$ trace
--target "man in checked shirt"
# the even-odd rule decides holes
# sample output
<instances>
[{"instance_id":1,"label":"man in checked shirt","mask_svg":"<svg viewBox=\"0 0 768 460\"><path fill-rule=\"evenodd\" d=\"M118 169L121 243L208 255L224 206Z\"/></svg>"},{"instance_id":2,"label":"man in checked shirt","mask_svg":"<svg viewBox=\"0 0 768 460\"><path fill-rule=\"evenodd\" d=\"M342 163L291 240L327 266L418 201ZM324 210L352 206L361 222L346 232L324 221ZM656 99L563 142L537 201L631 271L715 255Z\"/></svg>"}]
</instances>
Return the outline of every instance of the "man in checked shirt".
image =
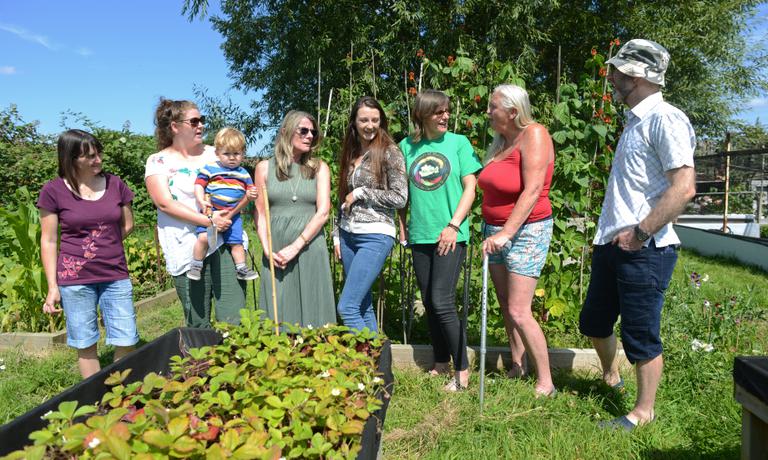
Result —
<instances>
[{"instance_id":1,"label":"man in checked shirt","mask_svg":"<svg viewBox=\"0 0 768 460\"><path fill-rule=\"evenodd\" d=\"M614 100L628 106L624 130L617 146L595 238L590 286L580 317L580 331L590 337L601 361L604 383L619 390L623 385L616 358L617 340L613 331L617 319L621 315L621 338L627 358L635 367L638 391L634 407L628 414L600 424L605 427L630 431L653 420L655 399L663 368L660 322L664 298L677 258L676 250L680 242L671 224L695 193L695 178L693 158L695 135L687 116L680 110L664 101L660 92L670 57L666 49L654 41L635 39L626 43L615 56L607 61Z\"/></svg>"}]
</instances>

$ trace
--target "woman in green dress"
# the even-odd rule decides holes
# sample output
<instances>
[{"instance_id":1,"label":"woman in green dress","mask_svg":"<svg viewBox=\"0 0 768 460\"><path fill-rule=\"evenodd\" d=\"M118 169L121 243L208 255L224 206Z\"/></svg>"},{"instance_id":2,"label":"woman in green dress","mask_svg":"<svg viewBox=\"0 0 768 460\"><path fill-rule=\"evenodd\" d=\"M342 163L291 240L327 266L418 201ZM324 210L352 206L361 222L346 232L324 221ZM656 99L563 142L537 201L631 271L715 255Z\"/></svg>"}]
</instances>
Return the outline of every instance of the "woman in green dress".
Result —
<instances>
[{"instance_id":1,"label":"woman in green dress","mask_svg":"<svg viewBox=\"0 0 768 460\"><path fill-rule=\"evenodd\" d=\"M314 156L320 137L316 120L310 114L299 111L289 111L281 124L276 139L274 156L257 164L254 183L260 188L266 186L269 199L272 244L277 292L278 321L307 326L319 326L336 322L335 307L327 247L323 227L330 214L330 170L326 163ZM265 208L263 200L257 200L254 219L263 250L261 284L259 306L269 318L273 318L272 289L269 273L269 258Z\"/></svg>"}]
</instances>

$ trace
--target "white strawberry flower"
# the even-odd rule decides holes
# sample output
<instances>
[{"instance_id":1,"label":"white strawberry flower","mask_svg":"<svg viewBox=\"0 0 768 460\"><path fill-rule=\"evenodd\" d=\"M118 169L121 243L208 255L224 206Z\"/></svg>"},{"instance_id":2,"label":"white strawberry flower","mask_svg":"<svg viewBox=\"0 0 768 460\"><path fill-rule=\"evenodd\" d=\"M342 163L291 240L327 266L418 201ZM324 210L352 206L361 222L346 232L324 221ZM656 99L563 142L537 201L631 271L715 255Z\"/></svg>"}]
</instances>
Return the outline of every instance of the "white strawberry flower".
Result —
<instances>
[{"instance_id":1,"label":"white strawberry flower","mask_svg":"<svg viewBox=\"0 0 768 460\"><path fill-rule=\"evenodd\" d=\"M331 392L332 395L335 396L339 396L341 394L341 390L337 388L333 388Z\"/></svg>"}]
</instances>

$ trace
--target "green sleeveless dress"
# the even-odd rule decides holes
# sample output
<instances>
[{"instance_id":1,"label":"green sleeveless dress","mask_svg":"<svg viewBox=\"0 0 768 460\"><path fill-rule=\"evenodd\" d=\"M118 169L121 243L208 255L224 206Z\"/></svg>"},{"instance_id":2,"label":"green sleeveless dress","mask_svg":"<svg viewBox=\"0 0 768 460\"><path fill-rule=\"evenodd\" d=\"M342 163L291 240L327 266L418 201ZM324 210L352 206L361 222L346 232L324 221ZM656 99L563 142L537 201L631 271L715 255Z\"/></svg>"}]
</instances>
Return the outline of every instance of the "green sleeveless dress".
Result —
<instances>
[{"instance_id":1,"label":"green sleeveless dress","mask_svg":"<svg viewBox=\"0 0 768 460\"><path fill-rule=\"evenodd\" d=\"M319 326L336 323L335 303L332 284L328 253L324 231L320 231L283 270L275 266L276 292L279 321L308 326ZM298 165L292 163L289 180L279 181L275 174L276 166L274 157L269 160L269 169L266 182L269 198L273 252L276 252L296 240L316 211L316 179L304 179ZM272 288L269 273L269 260L263 256L260 283L259 307L266 312L266 317L273 319Z\"/></svg>"}]
</instances>

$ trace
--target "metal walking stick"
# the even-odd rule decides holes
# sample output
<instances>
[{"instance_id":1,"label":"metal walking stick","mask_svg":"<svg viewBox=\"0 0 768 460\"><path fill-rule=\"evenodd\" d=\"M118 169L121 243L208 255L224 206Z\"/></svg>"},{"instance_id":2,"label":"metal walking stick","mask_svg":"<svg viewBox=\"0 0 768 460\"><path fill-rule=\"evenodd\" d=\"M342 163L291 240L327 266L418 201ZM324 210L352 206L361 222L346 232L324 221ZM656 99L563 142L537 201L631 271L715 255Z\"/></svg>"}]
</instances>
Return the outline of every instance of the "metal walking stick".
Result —
<instances>
[{"instance_id":1,"label":"metal walking stick","mask_svg":"<svg viewBox=\"0 0 768 460\"><path fill-rule=\"evenodd\" d=\"M483 412L484 394L485 357L486 359L486 333L487 311L488 268L488 255L484 253L483 258L482 281L481 321L481 333L480 356L480 386L479 390L480 412L481 416Z\"/></svg>"},{"instance_id":2,"label":"metal walking stick","mask_svg":"<svg viewBox=\"0 0 768 460\"><path fill-rule=\"evenodd\" d=\"M267 237L270 270L272 293L273 313L275 325L275 334L279 336L279 327L276 296L276 284L273 253L271 229L271 221L267 188L266 186L262 187L265 210Z\"/></svg>"}]
</instances>

